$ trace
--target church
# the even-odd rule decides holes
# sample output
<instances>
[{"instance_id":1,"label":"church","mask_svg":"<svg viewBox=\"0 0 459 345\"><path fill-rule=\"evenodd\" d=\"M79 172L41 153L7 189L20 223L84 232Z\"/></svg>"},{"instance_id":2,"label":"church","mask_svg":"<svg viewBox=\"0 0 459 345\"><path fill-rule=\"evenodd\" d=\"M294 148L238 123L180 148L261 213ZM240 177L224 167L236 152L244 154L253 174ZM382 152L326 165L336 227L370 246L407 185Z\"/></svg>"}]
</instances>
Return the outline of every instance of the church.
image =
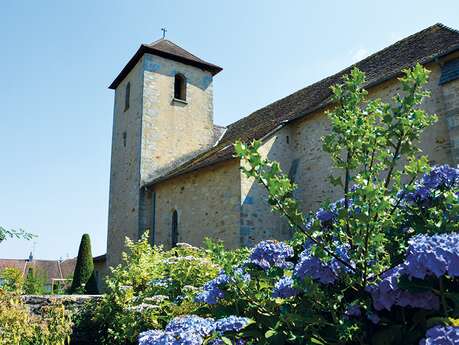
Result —
<instances>
[{"instance_id":1,"label":"church","mask_svg":"<svg viewBox=\"0 0 459 345\"><path fill-rule=\"evenodd\" d=\"M181 241L200 246L205 237L222 240L228 248L253 245L263 239L287 239L293 234L286 221L270 211L264 188L244 176L240 170L241 161L234 157L233 143L239 139L245 141L262 140L262 154L281 163L282 168L298 186L295 195L305 212L316 209L324 200L333 200L340 197L340 192L328 183L327 178L332 169L329 158L322 150L321 138L330 129L325 112L332 107L330 86L336 83L355 66L366 73L369 96L389 100L399 89L398 79L402 69L421 63L432 72L427 86L432 94L422 106L429 112L438 114L439 121L424 133L420 145L432 164L448 163L456 166L459 162L459 32L442 24L436 24L403 39L347 68L264 107L223 128L213 123L213 79L222 71L221 67L203 60L164 38L149 44L142 44L108 88L115 90L111 160L107 255L107 266L114 266L120 262L126 236L136 241L148 229L152 244L162 244L167 248Z\"/></svg>"}]
</instances>

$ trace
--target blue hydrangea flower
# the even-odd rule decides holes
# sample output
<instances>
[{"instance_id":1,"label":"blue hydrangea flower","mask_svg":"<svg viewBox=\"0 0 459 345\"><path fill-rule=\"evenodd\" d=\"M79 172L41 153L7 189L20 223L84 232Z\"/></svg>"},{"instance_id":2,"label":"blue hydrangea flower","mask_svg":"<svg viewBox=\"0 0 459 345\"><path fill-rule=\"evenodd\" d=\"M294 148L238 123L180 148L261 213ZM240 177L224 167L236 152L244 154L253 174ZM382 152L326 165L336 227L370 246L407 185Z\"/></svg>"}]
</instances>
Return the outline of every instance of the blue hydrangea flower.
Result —
<instances>
[{"instance_id":1,"label":"blue hydrangea flower","mask_svg":"<svg viewBox=\"0 0 459 345\"><path fill-rule=\"evenodd\" d=\"M213 319L207 319L194 315L187 315L189 316L178 317L172 320L166 327L164 331L154 330L147 331L140 334L138 339L139 341L139 345L201 345L206 337L210 335L215 330L214 321Z\"/></svg>"},{"instance_id":2,"label":"blue hydrangea flower","mask_svg":"<svg viewBox=\"0 0 459 345\"><path fill-rule=\"evenodd\" d=\"M166 327L164 332L178 333L187 332L191 331L198 334L202 336L206 336L212 333L215 329L213 319L208 318L204 318L194 315L188 315L186 316L177 317L170 321Z\"/></svg>"},{"instance_id":3,"label":"blue hydrangea flower","mask_svg":"<svg viewBox=\"0 0 459 345\"><path fill-rule=\"evenodd\" d=\"M391 310L392 306L410 307L431 310L437 310L439 307L439 300L437 296L430 292L411 293L398 288L398 280L404 271L404 267L400 265L387 271L381 275L381 280L378 284L369 286L365 289L371 294L374 308L379 311L384 309Z\"/></svg>"},{"instance_id":4,"label":"blue hydrangea flower","mask_svg":"<svg viewBox=\"0 0 459 345\"><path fill-rule=\"evenodd\" d=\"M445 165L437 166L433 167L429 173L424 175L422 179L422 184L426 187L430 189L436 189L444 187L447 188L451 188L459 183L459 169L453 168L446 164Z\"/></svg>"},{"instance_id":5,"label":"blue hydrangea flower","mask_svg":"<svg viewBox=\"0 0 459 345\"><path fill-rule=\"evenodd\" d=\"M300 255L300 259L296 266L295 265L293 276L297 279L303 280L307 277L311 278L318 281L323 284L332 284L337 280L337 276L333 270L331 266L324 263L318 258L312 255L308 250L304 250Z\"/></svg>"},{"instance_id":6,"label":"blue hydrangea flower","mask_svg":"<svg viewBox=\"0 0 459 345\"><path fill-rule=\"evenodd\" d=\"M244 282L248 282L252 279L251 278L250 274L245 271L244 270L242 267L239 267L235 269L233 273L235 279L241 280Z\"/></svg>"},{"instance_id":7,"label":"blue hydrangea flower","mask_svg":"<svg viewBox=\"0 0 459 345\"><path fill-rule=\"evenodd\" d=\"M459 169L453 168L448 165L434 166L428 174L424 174L422 178L416 183L414 191L399 193L399 196L403 194L404 200L410 203L416 203L424 207L428 207L431 201L434 197L436 191L459 187Z\"/></svg>"},{"instance_id":8,"label":"blue hydrangea flower","mask_svg":"<svg viewBox=\"0 0 459 345\"><path fill-rule=\"evenodd\" d=\"M176 343L176 339L173 334L166 333L162 331L158 330L149 330L139 334L138 341L139 345L163 345L174 344Z\"/></svg>"},{"instance_id":9,"label":"blue hydrangea flower","mask_svg":"<svg viewBox=\"0 0 459 345\"><path fill-rule=\"evenodd\" d=\"M375 313L370 312L368 313L367 314L367 319L371 321L372 323L376 325L377 324L380 322L380 317Z\"/></svg>"},{"instance_id":10,"label":"blue hydrangea flower","mask_svg":"<svg viewBox=\"0 0 459 345\"><path fill-rule=\"evenodd\" d=\"M216 304L220 299L224 298L224 293L222 289L227 285L229 281L229 277L225 273L221 272L217 277L213 279L206 283L203 287L203 291L195 296L195 301L199 303Z\"/></svg>"},{"instance_id":11,"label":"blue hydrangea flower","mask_svg":"<svg viewBox=\"0 0 459 345\"><path fill-rule=\"evenodd\" d=\"M405 272L408 276L422 279L428 275L433 275L439 277L445 274L455 277L459 276L459 234L453 233L445 234L429 236L423 235L418 235L409 240L409 245L404 266L405 266Z\"/></svg>"},{"instance_id":12,"label":"blue hydrangea flower","mask_svg":"<svg viewBox=\"0 0 459 345\"><path fill-rule=\"evenodd\" d=\"M225 318L220 319L215 322L215 330L222 333L229 332L238 332L247 326L250 320L249 318L243 317L234 316L230 316Z\"/></svg>"},{"instance_id":13,"label":"blue hydrangea flower","mask_svg":"<svg viewBox=\"0 0 459 345\"><path fill-rule=\"evenodd\" d=\"M293 257L294 253L293 248L285 243L277 241L271 240L267 240L259 243L253 249L251 254L249 258L249 262L265 270L272 268L270 267L289 268L292 266L292 263L285 261L290 258Z\"/></svg>"},{"instance_id":14,"label":"blue hydrangea flower","mask_svg":"<svg viewBox=\"0 0 459 345\"><path fill-rule=\"evenodd\" d=\"M357 304L348 305L345 311L345 315L349 317L360 317L362 313L361 314L361 309L359 305Z\"/></svg>"},{"instance_id":15,"label":"blue hydrangea flower","mask_svg":"<svg viewBox=\"0 0 459 345\"><path fill-rule=\"evenodd\" d=\"M336 214L331 211L321 208L316 212L316 218L319 220L323 223L329 222L333 220L336 215Z\"/></svg>"},{"instance_id":16,"label":"blue hydrangea flower","mask_svg":"<svg viewBox=\"0 0 459 345\"><path fill-rule=\"evenodd\" d=\"M320 259L311 254L310 247L306 246L306 249L300 254L300 258L294 269L293 277L302 280L306 277L308 277L318 281L323 284L333 284L338 278L339 273L343 271L348 271L351 269L335 258L331 259L329 263L325 263ZM355 266L350 261L348 253L348 249L345 245L335 247L335 254L345 262L348 262L351 266Z\"/></svg>"},{"instance_id":17,"label":"blue hydrangea flower","mask_svg":"<svg viewBox=\"0 0 459 345\"><path fill-rule=\"evenodd\" d=\"M452 345L459 344L459 327L447 326L442 326L438 325L429 329L426 333L426 338L420 341L419 345Z\"/></svg>"},{"instance_id":18,"label":"blue hydrangea flower","mask_svg":"<svg viewBox=\"0 0 459 345\"><path fill-rule=\"evenodd\" d=\"M277 298L287 298L296 296L299 292L299 290L293 287L293 279L290 277L283 277L278 281L276 282L272 295L272 297Z\"/></svg>"}]
</instances>

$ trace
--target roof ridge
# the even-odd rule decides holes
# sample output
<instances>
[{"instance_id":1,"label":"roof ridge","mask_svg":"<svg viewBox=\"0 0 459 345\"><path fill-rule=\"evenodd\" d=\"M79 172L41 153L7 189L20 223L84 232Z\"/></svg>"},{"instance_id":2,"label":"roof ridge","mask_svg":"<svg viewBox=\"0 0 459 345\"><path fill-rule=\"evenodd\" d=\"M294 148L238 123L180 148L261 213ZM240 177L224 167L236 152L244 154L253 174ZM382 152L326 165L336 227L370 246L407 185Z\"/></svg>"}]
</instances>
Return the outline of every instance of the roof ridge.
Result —
<instances>
[{"instance_id":1,"label":"roof ridge","mask_svg":"<svg viewBox=\"0 0 459 345\"><path fill-rule=\"evenodd\" d=\"M435 27L440 27L444 29L448 30L454 33L459 34L459 30L452 29L441 23L436 23L428 27L410 35L398 40L386 47L379 50L356 62L331 75L329 75L310 84L302 88L298 89L287 95L270 103L265 106L254 111L250 113L246 116L232 123L227 126L228 128L251 116L254 113L258 111L271 106L277 103L282 101L296 93L306 89L311 88L316 85L322 83L328 79L334 78L340 75L345 74L346 71L350 70L357 65L373 58L390 49L407 41L411 38L415 37L430 31Z\"/></svg>"},{"instance_id":2,"label":"roof ridge","mask_svg":"<svg viewBox=\"0 0 459 345\"><path fill-rule=\"evenodd\" d=\"M438 26L448 30L454 33L455 33L459 34L459 30L455 29L454 28L444 24L440 22L437 23L431 26Z\"/></svg>"},{"instance_id":3,"label":"roof ridge","mask_svg":"<svg viewBox=\"0 0 459 345\"><path fill-rule=\"evenodd\" d=\"M206 62L206 61L200 58L186 49L182 47L174 42L168 39L162 38L159 39L149 44L146 45L151 47L152 48L156 48L153 46L161 42L166 42L180 49L189 54L196 59L202 62Z\"/></svg>"}]
</instances>

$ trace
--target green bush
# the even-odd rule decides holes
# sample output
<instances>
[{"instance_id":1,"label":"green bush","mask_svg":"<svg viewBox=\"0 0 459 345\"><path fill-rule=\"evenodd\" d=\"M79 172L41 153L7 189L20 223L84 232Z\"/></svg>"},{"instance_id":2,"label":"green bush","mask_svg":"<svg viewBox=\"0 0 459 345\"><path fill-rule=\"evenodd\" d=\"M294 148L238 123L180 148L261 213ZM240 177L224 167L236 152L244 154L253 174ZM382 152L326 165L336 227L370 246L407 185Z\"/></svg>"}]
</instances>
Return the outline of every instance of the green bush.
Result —
<instances>
[{"instance_id":1,"label":"green bush","mask_svg":"<svg viewBox=\"0 0 459 345\"><path fill-rule=\"evenodd\" d=\"M247 250L236 251L230 254L224 250L222 245L207 241L208 250L199 249L186 244L181 244L170 250L165 250L161 247L152 247L148 241L148 232L136 243L126 238L126 251L123 255L122 262L119 266L111 269L111 273L106 280L107 291L102 300L97 306L88 305L74 318L76 326L80 332L90 334L92 339L97 339L95 344L136 344L139 333L147 329L164 327L170 319L176 316L197 312L200 306L193 301L195 293L206 282L216 276L224 266L237 261L246 256Z\"/></svg>"},{"instance_id":2,"label":"green bush","mask_svg":"<svg viewBox=\"0 0 459 345\"><path fill-rule=\"evenodd\" d=\"M27 276L24 282L23 289L24 294L35 295L41 295L46 293L45 288L45 284L47 280L47 275L42 272L37 272L33 269L29 269Z\"/></svg>"},{"instance_id":3,"label":"green bush","mask_svg":"<svg viewBox=\"0 0 459 345\"><path fill-rule=\"evenodd\" d=\"M83 293L87 292L87 289L94 290L93 284L91 284L87 287L88 282L94 273L94 266L93 259L91 251L91 247L90 238L88 234L84 234L81 240L78 253L77 260L74 272L72 284L70 290L71 293Z\"/></svg>"},{"instance_id":4,"label":"green bush","mask_svg":"<svg viewBox=\"0 0 459 345\"><path fill-rule=\"evenodd\" d=\"M40 316L31 315L26 307L21 301L20 296L0 290L0 345L62 345L69 344L70 335L72 331L72 323L69 315L62 304L56 302L49 306L40 308Z\"/></svg>"},{"instance_id":5,"label":"green bush","mask_svg":"<svg viewBox=\"0 0 459 345\"><path fill-rule=\"evenodd\" d=\"M0 278L2 281L2 285L0 286L4 291L18 293L22 293L24 284L23 273L19 270L15 268L4 268L0 273Z\"/></svg>"}]
</instances>

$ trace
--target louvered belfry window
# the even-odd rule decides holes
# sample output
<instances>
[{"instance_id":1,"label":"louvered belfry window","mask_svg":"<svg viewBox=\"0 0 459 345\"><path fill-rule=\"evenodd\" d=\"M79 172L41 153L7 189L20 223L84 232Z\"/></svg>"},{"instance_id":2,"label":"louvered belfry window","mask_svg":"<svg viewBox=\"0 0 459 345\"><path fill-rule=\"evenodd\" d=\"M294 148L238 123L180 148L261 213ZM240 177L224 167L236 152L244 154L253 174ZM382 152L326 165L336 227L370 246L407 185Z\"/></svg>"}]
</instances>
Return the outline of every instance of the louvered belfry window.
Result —
<instances>
[{"instance_id":1,"label":"louvered belfry window","mask_svg":"<svg viewBox=\"0 0 459 345\"><path fill-rule=\"evenodd\" d=\"M459 59L455 59L450 61L449 61L444 64L441 69L441 75L440 79L439 84L442 85L454 80L459 79Z\"/></svg>"}]
</instances>

